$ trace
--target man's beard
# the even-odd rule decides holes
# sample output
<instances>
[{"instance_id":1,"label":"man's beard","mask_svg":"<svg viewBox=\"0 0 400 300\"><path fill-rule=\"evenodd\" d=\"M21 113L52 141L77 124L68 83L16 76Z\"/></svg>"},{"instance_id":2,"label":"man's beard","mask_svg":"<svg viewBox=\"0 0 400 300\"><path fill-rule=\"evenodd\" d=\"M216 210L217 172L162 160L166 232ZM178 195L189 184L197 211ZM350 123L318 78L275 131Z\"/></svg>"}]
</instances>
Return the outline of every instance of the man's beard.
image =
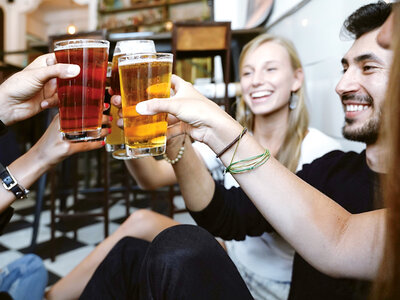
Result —
<instances>
[{"instance_id":1,"label":"man's beard","mask_svg":"<svg viewBox=\"0 0 400 300\"><path fill-rule=\"evenodd\" d=\"M354 119L345 118L345 124L342 129L342 133L345 138L354 141L362 142L370 145L376 143L378 138L381 120L381 112L377 111L375 115L364 124L361 128L355 129L348 128L354 123ZM373 108L373 99L368 95L363 96L357 95L351 94L353 95L343 95L342 100L352 99L356 99L362 103L370 104Z\"/></svg>"},{"instance_id":2,"label":"man's beard","mask_svg":"<svg viewBox=\"0 0 400 300\"><path fill-rule=\"evenodd\" d=\"M354 121L346 119L346 124L349 124L343 126L342 132L344 137L349 140L361 142L365 143L369 145L376 143L379 134L380 122L380 118L379 116L372 119L368 120L365 125L358 129L352 130L347 127Z\"/></svg>"}]
</instances>

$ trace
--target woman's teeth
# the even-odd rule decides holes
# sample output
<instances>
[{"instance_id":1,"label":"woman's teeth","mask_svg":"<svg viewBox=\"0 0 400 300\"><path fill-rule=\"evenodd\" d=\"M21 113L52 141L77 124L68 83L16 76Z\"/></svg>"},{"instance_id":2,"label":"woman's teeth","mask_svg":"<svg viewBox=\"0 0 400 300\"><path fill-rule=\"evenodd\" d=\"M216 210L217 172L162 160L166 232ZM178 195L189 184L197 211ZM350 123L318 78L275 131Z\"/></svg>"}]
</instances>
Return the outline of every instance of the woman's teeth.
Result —
<instances>
[{"instance_id":1,"label":"woman's teeth","mask_svg":"<svg viewBox=\"0 0 400 300\"><path fill-rule=\"evenodd\" d=\"M259 98L268 96L272 94L272 92L266 91L262 91L258 92L255 92L250 95L254 98Z\"/></svg>"}]
</instances>

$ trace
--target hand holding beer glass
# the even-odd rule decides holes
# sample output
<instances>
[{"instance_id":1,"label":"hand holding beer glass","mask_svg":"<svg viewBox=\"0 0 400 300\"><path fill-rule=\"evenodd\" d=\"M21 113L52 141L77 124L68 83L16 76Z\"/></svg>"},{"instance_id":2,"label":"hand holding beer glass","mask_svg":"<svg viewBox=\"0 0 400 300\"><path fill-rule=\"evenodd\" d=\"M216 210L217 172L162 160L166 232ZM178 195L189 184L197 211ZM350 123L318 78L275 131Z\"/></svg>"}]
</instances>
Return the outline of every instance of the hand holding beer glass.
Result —
<instances>
[{"instance_id":1,"label":"hand holding beer glass","mask_svg":"<svg viewBox=\"0 0 400 300\"><path fill-rule=\"evenodd\" d=\"M120 83L118 67L118 58L124 55L139 53L155 53L156 51L154 43L152 40L128 40L117 42L112 60L111 83L111 88L114 95L121 95L120 90ZM117 126L116 123L119 118L118 113L118 108L111 104L110 113L113 119L111 125L111 133L106 138L106 149L108 152L112 152L112 156L117 159L129 159L133 158L126 153L125 144L124 131Z\"/></svg>"},{"instance_id":2,"label":"hand holding beer glass","mask_svg":"<svg viewBox=\"0 0 400 300\"><path fill-rule=\"evenodd\" d=\"M109 42L105 40L77 39L59 41L54 43L54 50L57 62L60 63L75 64L80 66L80 72L77 77L70 79L63 79L57 78L57 82L58 96L60 100L59 112L60 114L60 128L64 139L75 142L100 139L101 134L101 130L106 77L108 58Z\"/></svg>"},{"instance_id":3,"label":"hand holding beer glass","mask_svg":"<svg viewBox=\"0 0 400 300\"><path fill-rule=\"evenodd\" d=\"M154 156L164 154L166 147L167 113L161 113L151 116L147 116L139 115L136 111L136 106L139 102L154 98L169 98L170 94L172 67L173 55L166 53L143 53L123 56L119 58L119 68L122 103L122 110L124 125L125 143L127 147L127 152L131 157Z\"/></svg>"}]
</instances>

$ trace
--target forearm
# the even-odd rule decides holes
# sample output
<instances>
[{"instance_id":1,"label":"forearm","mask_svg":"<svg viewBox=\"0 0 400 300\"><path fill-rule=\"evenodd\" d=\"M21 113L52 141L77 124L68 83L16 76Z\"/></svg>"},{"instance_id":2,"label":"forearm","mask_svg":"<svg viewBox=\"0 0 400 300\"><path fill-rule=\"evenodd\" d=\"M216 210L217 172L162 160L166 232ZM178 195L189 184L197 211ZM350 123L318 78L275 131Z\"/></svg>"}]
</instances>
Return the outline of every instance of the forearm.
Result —
<instances>
[{"instance_id":1,"label":"forearm","mask_svg":"<svg viewBox=\"0 0 400 300\"><path fill-rule=\"evenodd\" d=\"M265 164L254 170L234 176L242 188L262 214L277 231L307 260L318 269L332 275L371 278L377 269L370 261L379 262L383 242L379 234L383 231L379 227L379 222L369 219L370 216L363 217L360 222L359 216L352 215L336 203L309 185L285 168L272 157ZM247 134L242 137L233 161L242 160L263 153L265 149L261 147L251 135ZM220 157L225 165L229 165L236 145ZM363 244L362 250L353 246ZM361 224L362 231L353 224ZM235 135L239 134L241 130L237 130ZM380 244L376 246L377 238ZM367 252L363 249L372 250Z\"/></svg>"},{"instance_id":2,"label":"forearm","mask_svg":"<svg viewBox=\"0 0 400 300\"><path fill-rule=\"evenodd\" d=\"M36 149L32 148L32 149L9 165L8 167L11 173L20 185L28 189L42 174L48 170L50 166L46 162L42 160ZM12 192L8 191L0 184L0 196L1 202L0 207L0 211L3 211L9 206L16 200L15 196Z\"/></svg>"},{"instance_id":3,"label":"forearm","mask_svg":"<svg viewBox=\"0 0 400 300\"><path fill-rule=\"evenodd\" d=\"M210 202L213 195L215 186L214 181L204 164L198 156L191 144L189 137L187 135L185 145L185 150L183 155L179 162L173 165L183 198L188 209L192 211L202 211ZM177 149L174 153L168 154L172 157L177 156Z\"/></svg>"},{"instance_id":4,"label":"forearm","mask_svg":"<svg viewBox=\"0 0 400 300\"><path fill-rule=\"evenodd\" d=\"M259 236L266 232L270 232L274 230L254 205L243 191L239 188L234 187L226 190L223 184L215 182L215 188L213 197L210 203L204 210L197 212L190 211L191 215L198 225L206 229L212 234L225 240L243 240L248 236Z\"/></svg>"},{"instance_id":5,"label":"forearm","mask_svg":"<svg viewBox=\"0 0 400 300\"><path fill-rule=\"evenodd\" d=\"M176 183L176 178L173 170L170 164L163 160L156 161L154 158L150 157L151 158L144 158L128 160L124 161L128 170L131 175L142 189L149 190L157 189L157 188L174 184Z\"/></svg>"}]
</instances>

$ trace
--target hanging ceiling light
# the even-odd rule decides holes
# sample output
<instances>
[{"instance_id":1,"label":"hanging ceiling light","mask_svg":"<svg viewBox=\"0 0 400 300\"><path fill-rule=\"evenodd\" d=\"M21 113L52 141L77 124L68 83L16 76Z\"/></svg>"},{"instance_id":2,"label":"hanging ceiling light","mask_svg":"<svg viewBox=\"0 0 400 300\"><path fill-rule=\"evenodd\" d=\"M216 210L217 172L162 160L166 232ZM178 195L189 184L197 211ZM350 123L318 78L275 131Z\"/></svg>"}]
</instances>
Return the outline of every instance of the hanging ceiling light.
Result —
<instances>
[{"instance_id":1,"label":"hanging ceiling light","mask_svg":"<svg viewBox=\"0 0 400 300\"><path fill-rule=\"evenodd\" d=\"M72 35L76 33L77 29L76 31L76 26L74 25L72 21L71 22L68 26L67 29L67 33ZM70 0L70 4L69 5L71 9L73 6L73 0Z\"/></svg>"},{"instance_id":2,"label":"hanging ceiling light","mask_svg":"<svg viewBox=\"0 0 400 300\"><path fill-rule=\"evenodd\" d=\"M68 34L72 34L71 35L76 33L76 29L75 25L71 24L70 24L67 29Z\"/></svg>"}]
</instances>

